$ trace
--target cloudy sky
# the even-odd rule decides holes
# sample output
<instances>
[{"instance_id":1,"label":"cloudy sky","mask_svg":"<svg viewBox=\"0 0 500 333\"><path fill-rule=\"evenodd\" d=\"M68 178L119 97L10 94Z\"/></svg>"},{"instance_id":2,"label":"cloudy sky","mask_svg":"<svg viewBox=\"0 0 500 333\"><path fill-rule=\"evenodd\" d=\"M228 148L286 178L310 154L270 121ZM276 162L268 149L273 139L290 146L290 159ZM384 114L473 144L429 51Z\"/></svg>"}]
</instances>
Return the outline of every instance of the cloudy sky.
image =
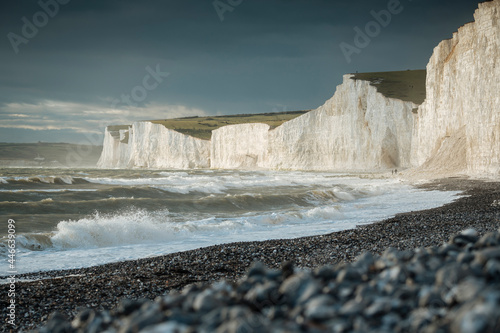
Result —
<instances>
[{"instance_id":1,"label":"cloudy sky","mask_svg":"<svg viewBox=\"0 0 500 333\"><path fill-rule=\"evenodd\" d=\"M255 113L316 108L332 96L344 73L419 69L424 68L435 46L443 39L450 38L458 27L472 20L478 1L468 0L235 0L5 0L0 5L0 142L52 142L99 143L99 136L106 124L128 124L133 121L199 115Z\"/></svg>"}]
</instances>

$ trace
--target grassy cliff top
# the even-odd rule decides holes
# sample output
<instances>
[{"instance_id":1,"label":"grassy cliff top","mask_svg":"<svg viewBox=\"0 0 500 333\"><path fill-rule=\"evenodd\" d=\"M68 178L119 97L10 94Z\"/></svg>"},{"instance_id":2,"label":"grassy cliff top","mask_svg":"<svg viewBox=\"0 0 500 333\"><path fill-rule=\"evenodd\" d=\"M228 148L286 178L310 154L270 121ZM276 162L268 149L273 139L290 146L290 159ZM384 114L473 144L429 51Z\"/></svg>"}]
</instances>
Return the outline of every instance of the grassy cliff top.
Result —
<instances>
[{"instance_id":1,"label":"grassy cliff top","mask_svg":"<svg viewBox=\"0 0 500 333\"><path fill-rule=\"evenodd\" d=\"M361 80L370 81L372 86L375 86L380 93L387 97L399 99L405 101L410 101L416 104L422 104L426 96L426 70L409 70L405 71L385 72L361 73L357 73L351 78Z\"/></svg>"},{"instance_id":2,"label":"grassy cliff top","mask_svg":"<svg viewBox=\"0 0 500 333\"><path fill-rule=\"evenodd\" d=\"M274 113L246 114L218 116L192 117L154 120L150 122L163 125L167 128L200 139L210 140L212 131L221 127L229 125L249 123L264 123L269 125L272 129L309 111L295 111ZM355 74L352 79L356 79L370 81L372 85L376 87L378 91L387 97L395 98L420 104L425 100L425 90L426 70L409 70L407 71L363 73ZM107 130L116 131L129 128L128 124L119 126L109 126Z\"/></svg>"},{"instance_id":3,"label":"grassy cliff top","mask_svg":"<svg viewBox=\"0 0 500 333\"><path fill-rule=\"evenodd\" d=\"M171 119L154 120L153 123L161 124L168 128L187 135L206 140L210 140L212 131L221 127L229 125L249 123L263 123L268 124L272 129L309 111L291 111L289 112L250 114L231 115L219 116L195 117L190 117Z\"/></svg>"}]
</instances>

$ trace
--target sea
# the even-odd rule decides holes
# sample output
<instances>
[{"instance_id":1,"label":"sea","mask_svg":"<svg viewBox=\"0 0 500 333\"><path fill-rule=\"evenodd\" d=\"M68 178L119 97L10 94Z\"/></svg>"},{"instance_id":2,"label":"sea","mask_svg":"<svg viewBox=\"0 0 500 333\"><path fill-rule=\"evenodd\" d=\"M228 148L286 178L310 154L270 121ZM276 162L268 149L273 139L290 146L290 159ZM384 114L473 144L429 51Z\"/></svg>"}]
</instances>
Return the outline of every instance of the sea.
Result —
<instances>
[{"instance_id":1,"label":"sea","mask_svg":"<svg viewBox=\"0 0 500 333\"><path fill-rule=\"evenodd\" d=\"M459 192L429 191L417 188L392 175L383 177L379 175L318 172L276 171L194 170L120 170L29 168L0 168L0 269L0 277L9 275L8 250L9 220L14 221L16 246L15 268L17 274L87 267L108 263L156 256L224 243L294 238L331 233L382 220L403 212L416 211L440 206L458 198Z\"/></svg>"}]
</instances>

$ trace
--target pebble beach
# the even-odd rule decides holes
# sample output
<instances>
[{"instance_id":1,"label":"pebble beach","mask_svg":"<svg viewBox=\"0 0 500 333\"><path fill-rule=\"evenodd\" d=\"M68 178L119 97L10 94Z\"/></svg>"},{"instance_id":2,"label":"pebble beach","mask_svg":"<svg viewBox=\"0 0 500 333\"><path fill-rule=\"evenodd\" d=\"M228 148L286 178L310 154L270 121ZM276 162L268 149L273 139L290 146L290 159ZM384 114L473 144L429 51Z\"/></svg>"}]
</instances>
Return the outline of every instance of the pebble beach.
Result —
<instances>
[{"instance_id":1,"label":"pebble beach","mask_svg":"<svg viewBox=\"0 0 500 333\"><path fill-rule=\"evenodd\" d=\"M485 321L478 324L474 321L467 327L461 320L458 324L451 319L474 313L476 305L489 312L500 299L492 290L499 290L500 262L500 237L497 232L500 227L500 183L451 178L423 185L427 189L460 190L466 195L445 206L424 211L404 213L380 222L330 234L286 240L226 244L158 257L66 271L52 271L17 276L16 291L16 329L4 324L2 331L32 330L37 329L41 332L69 331L150 332L170 331L175 332L219 331L223 332L252 331L293 331L383 332L398 331L461 332L465 326L471 332L494 331L497 323L489 321L488 316L497 316L496 312L485 315ZM1 288L2 318L7 318L7 288ZM472 291L464 298L452 293L452 289L459 286ZM472 303L466 310L460 306L464 302ZM490 299L485 298L484 290L489 290ZM426 262L432 262L432 267L426 267ZM448 266L448 272L439 271Z\"/></svg>"}]
</instances>

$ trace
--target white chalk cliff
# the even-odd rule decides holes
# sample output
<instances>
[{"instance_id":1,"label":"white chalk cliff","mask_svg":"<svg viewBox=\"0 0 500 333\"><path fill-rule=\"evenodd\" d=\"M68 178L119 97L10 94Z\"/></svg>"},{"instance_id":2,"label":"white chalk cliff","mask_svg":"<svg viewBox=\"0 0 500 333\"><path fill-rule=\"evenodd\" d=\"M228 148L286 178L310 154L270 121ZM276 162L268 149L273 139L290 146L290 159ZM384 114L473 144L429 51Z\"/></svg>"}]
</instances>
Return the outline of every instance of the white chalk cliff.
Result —
<instances>
[{"instance_id":1,"label":"white chalk cliff","mask_svg":"<svg viewBox=\"0 0 500 333\"><path fill-rule=\"evenodd\" d=\"M367 81L351 79L351 75L345 75L343 84L338 86L334 96L318 109L290 121L270 132L269 147L269 167L281 169L324 170L370 170L409 166L410 160L408 147L411 141L411 131L413 123L413 109L418 106L413 103L385 97Z\"/></svg>"},{"instance_id":2,"label":"white chalk cliff","mask_svg":"<svg viewBox=\"0 0 500 333\"><path fill-rule=\"evenodd\" d=\"M213 131L211 141L197 139L166 128L162 125L145 122L134 123L130 128L107 129L105 134L104 149L98 166L104 168L193 168L244 169L329 170L375 170L399 167L408 167L410 163L410 144L412 135L414 103L385 97L367 81L351 79L351 75L345 75L343 84L337 87L335 95L321 107L285 123L271 131L267 124L245 124L225 126Z\"/></svg>"},{"instance_id":3,"label":"white chalk cliff","mask_svg":"<svg viewBox=\"0 0 500 333\"><path fill-rule=\"evenodd\" d=\"M212 168L221 169L247 169L266 168L267 166L269 143L269 132L270 126L266 124L256 123L251 123L247 124L231 125L222 127L216 130L212 131L210 160Z\"/></svg>"},{"instance_id":4,"label":"white chalk cliff","mask_svg":"<svg viewBox=\"0 0 500 333\"><path fill-rule=\"evenodd\" d=\"M444 174L461 173L472 175L498 175L500 171L500 0L481 3L474 14L475 22L464 25L454 34L452 39L441 42L435 49L427 67L426 100L420 107L415 121L411 155L413 165L418 166L424 165L420 169Z\"/></svg>"},{"instance_id":5,"label":"white chalk cliff","mask_svg":"<svg viewBox=\"0 0 500 333\"><path fill-rule=\"evenodd\" d=\"M112 127L107 127L104 135L103 150L99 160L97 166L101 168L127 168L129 159L129 151L128 138L131 127L125 126L119 126L123 128L112 129Z\"/></svg>"},{"instance_id":6,"label":"white chalk cliff","mask_svg":"<svg viewBox=\"0 0 500 333\"><path fill-rule=\"evenodd\" d=\"M426 100L420 107L414 103L386 97L367 81L353 79L351 75L345 75L342 84L338 86L334 96L319 108L287 122L272 130L266 124L246 124L225 126L213 131L211 141L197 139L149 122L134 123L129 129L106 130L103 153L99 162L99 167L140 168L202 168L241 169L332 170L338 171L355 170L377 170L414 167L414 174L428 172L438 175L466 174L473 175L500 175L500 0L480 3L475 15L475 21L460 28L450 40L445 40L436 47L427 67Z\"/></svg>"},{"instance_id":7,"label":"white chalk cliff","mask_svg":"<svg viewBox=\"0 0 500 333\"><path fill-rule=\"evenodd\" d=\"M409 148L412 136L413 116L412 110L418 106L413 103L385 97L367 81L353 80L350 75L345 75L343 84L337 87L336 94L321 107L285 123L271 131L266 124L250 124L226 126L213 131L211 142L211 167L225 169L250 168L305 170L371 170L410 166Z\"/></svg>"},{"instance_id":8,"label":"white chalk cliff","mask_svg":"<svg viewBox=\"0 0 500 333\"><path fill-rule=\"evenodd\" d=\"M188 136L166 128L162 125L149 122L135 122L129 129L111 130L107 128L105 134L103 151L100 159L98 162L98 167L103 168L150 168L154 169L169 168L181 169L200 168L206 168L210 167L209 161L210 153L210 142Z\"/></svg>"}]
</instances>

